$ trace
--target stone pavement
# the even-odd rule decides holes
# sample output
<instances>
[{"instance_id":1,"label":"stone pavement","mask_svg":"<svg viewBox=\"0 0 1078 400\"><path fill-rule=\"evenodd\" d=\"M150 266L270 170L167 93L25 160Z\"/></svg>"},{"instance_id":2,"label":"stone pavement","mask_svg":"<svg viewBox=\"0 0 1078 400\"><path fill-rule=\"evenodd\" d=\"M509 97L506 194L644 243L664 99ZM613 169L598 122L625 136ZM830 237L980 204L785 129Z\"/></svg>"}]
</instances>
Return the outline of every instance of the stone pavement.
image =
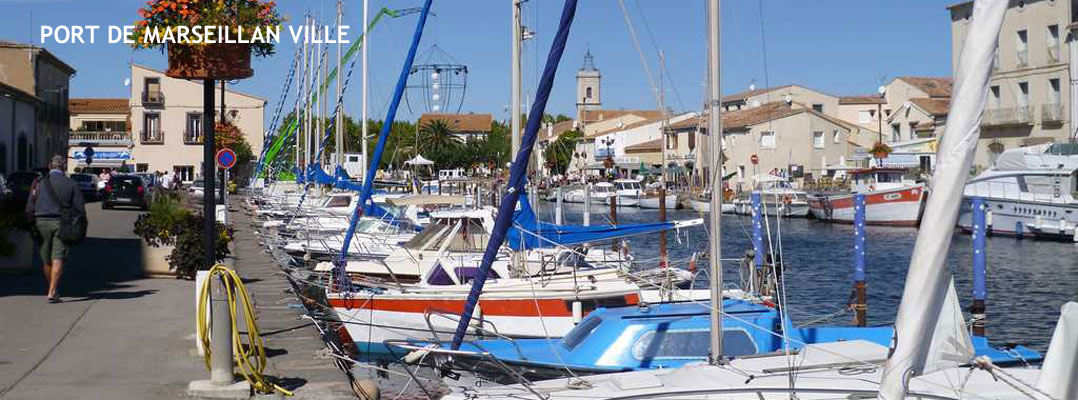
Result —
<instances>
[{"instance_id":1,"label":"stone pavement","mask_svg":"<svg viewBox=\"0 0 1078 400\"><path fill-rule=\"evenodd\" d=\"M266 375L277 377L280 385L290 389L295 388L295 399L350 399L354 397L345 374L334 366L333 359L327 356L318 330L309 319L301 318L305 313L304 307L291 291L291 287L271 255L265 252L255 236L248 217L238 212L233 212L229 214L236 229L234 247L236 271L241 275L257 309L259 330L264 341L269 359Z\"/></svg>"},{"instance_id":2,"label":"stone pavement","mask_svg":"<svg viewBox=\"0 0 1078 400\"><path fill-rule=\"evenodd\" d=\"M120 399L183 398L188 381L208 377L200 358L193 354L193 282L168 279L141 279L141 244L131 231L138 210L101 210L98 203L87 204L89 219L88 240L71 251L71 258L65 267L61 294L66 302L48 305L45 298L45 281L39 269L28 275L0 275L0 369L0 400L43 399Z\"/></svg>"},{"instance_id":3,"label":"stone pavement","mask_svg":"<svg viewBox=\"0 0 1078 400\"><path fill-rule=\"evenodd\" d=\"M138 210L101 210L98 203L88 204L89 229L87 241L73 249L63 279L62 304L47 304L44 294L45 282L40 270L24 275L0 275L0 383L0 400L65 399L161 399L186 398L187 382L210 377L194 348L194 282L185 280L141 278L141 241L131 232ZM237 266L258 306L260 328L270 357L266 374L276 378L281 385L296 390L296 397L326 399L351 398L351 392L343 374L332 365L332 361L318 356L322 345L315 327L298 317L304 312L292 295L284 291L289 287L268 255L262 252L247 225L237 224Z\"/></svg>"}]
</instances>

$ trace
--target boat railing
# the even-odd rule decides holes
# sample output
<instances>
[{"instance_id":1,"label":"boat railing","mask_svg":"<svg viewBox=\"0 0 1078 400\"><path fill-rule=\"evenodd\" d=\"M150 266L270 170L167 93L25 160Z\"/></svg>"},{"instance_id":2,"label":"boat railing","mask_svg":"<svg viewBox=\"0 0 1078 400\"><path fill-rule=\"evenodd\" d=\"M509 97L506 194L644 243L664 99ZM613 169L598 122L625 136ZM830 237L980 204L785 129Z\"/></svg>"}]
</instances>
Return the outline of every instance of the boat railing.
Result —
<instances>
[{"instance_id":1,"label":"boat railing","mask_svg":"<svg viewBox=\"0 0 1078 400\"><path fill-rule=\"evenodd\" d=\"M536 396L541 400L546 400L549 398L542 395L533 388L532 382L515 370L511 368L491 353L485 350L481 352L462 350L445 349L445 348L430 346L419 346L404 340L396 339L393 339L382 342L388 346L393 346L401 348L410 352L420 352L438 354L449 356L470 356L484 359L492 364L509 376L511 376L522 385L521 386ZM464 342L470 344L477 348L482 349L480 345L471 341Z\"/></svg>"},{"instance_id":2,"label":"boat railing","mask_svg":"<svg viewBox=\"0 0 1078 400\"><path fill-rule=\"evenodd\" d=\"M523 358L523 353L514 339L499 332L495 324L491 321L478 317L472 316L473 325L470 327L481 335L487 335L508 341L512 343L519 356ZM441 341L433 322L431 318L436 317L448 320L454 324L458 324L460 320L460 315L434 310L427 310L424 315L424 319L432 336L436 340ZM489 325L490 329L483 326Z\"/></svg>"},{"instance_id":3,"label":"boat railing","mask_svg":"<svg viewBox=\"0 0 1078 400\"><path fill-rule=\"evenodd\" d=\"M1003 199L1033 202L1053 204L1067 204L1068 202L1061 184L1053 185L1052 193L1035 193L1023 190L1022 186L1015 182L982 181L968 184L964 191L965 197L979 197ZM1026 184L1026 189L1030 186Z\"/></svg>"}]
</instances>

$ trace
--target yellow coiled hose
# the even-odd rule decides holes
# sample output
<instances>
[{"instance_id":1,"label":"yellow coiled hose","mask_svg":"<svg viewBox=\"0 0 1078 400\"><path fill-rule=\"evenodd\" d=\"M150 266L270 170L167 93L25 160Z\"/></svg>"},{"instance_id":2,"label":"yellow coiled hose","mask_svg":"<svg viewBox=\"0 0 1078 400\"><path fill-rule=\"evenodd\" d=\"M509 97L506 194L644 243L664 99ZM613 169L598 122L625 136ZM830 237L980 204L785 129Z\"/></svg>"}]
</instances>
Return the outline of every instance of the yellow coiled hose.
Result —
<instances>
[{"instance_id":1,"label":"yellow coiled hose","mask_svg":"<svg viewBox=\"0 0 1078 400\"><path fill-rule=\"evenodd\" d=\"M255 390L265 393L278 392L289 397L294 394L279 386L266 381L263 374L267 361L263 340L260 336L254 311L249 295L238 274L233 270L219 263L209 270L208 275L199 292L196 323L199 339L204 350L204 359L207 369L211 369L210 325L207 321L211 282L215 278L220 277L225 286L230 310L233 352L236 364L240 372ZM243 336L238 328L236 300L241 300L247 331Z\"/></svg>"}]
</instances>

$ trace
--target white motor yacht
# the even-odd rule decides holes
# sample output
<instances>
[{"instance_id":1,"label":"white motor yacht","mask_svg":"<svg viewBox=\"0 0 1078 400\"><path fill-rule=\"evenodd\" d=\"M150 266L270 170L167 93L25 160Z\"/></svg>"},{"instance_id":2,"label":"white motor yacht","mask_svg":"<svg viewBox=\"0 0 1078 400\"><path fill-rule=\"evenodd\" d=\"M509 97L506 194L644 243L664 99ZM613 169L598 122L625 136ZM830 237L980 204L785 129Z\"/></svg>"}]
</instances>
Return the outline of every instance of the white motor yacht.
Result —
<instances>
[{"instance_id":1,"label":"white motor yacht","mask_svg":"<svg viewBox=\"0 0 1078 400\"><path fill-rule=\"evenodd\" d=\"M1007 150L1002 153L991 168L970 180L965 187L963 207L959 213L958 225L967 232L972 228L971 203L973 198L983 198L987 206L989 214L987 228L990 233L1078 241L1078 157L1078 144L1061 144L1057 143Z\"/></svg>"},{"instance_id":2,"label":"white motor yacht","mask_svg":"<svg viewBox=\"0 0 1078 400\"><path fill-rule=\"evenodd\" d=\"M806 192L794 188L786 178L767 174L760 174L752 178L754 191L761 192L761 204L766 215L773 216L796 217L807 217L810 210ZM752 206L750 197L745 197L733 201L735 213L742 215L752 215Z\"/></svg>"}]
</instances>

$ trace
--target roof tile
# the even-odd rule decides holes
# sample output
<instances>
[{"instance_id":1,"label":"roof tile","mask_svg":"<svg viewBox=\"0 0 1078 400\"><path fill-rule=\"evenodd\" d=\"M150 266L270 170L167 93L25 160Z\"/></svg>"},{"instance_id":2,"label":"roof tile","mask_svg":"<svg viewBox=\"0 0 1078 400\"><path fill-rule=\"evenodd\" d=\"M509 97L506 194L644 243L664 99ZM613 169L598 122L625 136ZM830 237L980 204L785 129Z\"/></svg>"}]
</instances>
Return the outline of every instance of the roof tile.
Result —
<instances>
[{"instance_id":1,"label":"roof tile","mask_svg":"<svg viewBox=\"0 0 1078 400\"><path fill-rule=\"evenodd\" d=\"M419 126L421 127L434 120L444 120L455 132L491 132L493 119L492 114L457 114L435 113L426 113L421 115L419 122Z\"/></svg>"},{"instance_id":2,"label":"roof tile","mask_svg":"<svg viewBox=\"0 0 1078 400\"><path fill-rule=\"evenodd\" d=\"M128 114L130 110L127 98L72 98L68 100L68 106L69 114Z\"/></svg>"}]
</instances>

